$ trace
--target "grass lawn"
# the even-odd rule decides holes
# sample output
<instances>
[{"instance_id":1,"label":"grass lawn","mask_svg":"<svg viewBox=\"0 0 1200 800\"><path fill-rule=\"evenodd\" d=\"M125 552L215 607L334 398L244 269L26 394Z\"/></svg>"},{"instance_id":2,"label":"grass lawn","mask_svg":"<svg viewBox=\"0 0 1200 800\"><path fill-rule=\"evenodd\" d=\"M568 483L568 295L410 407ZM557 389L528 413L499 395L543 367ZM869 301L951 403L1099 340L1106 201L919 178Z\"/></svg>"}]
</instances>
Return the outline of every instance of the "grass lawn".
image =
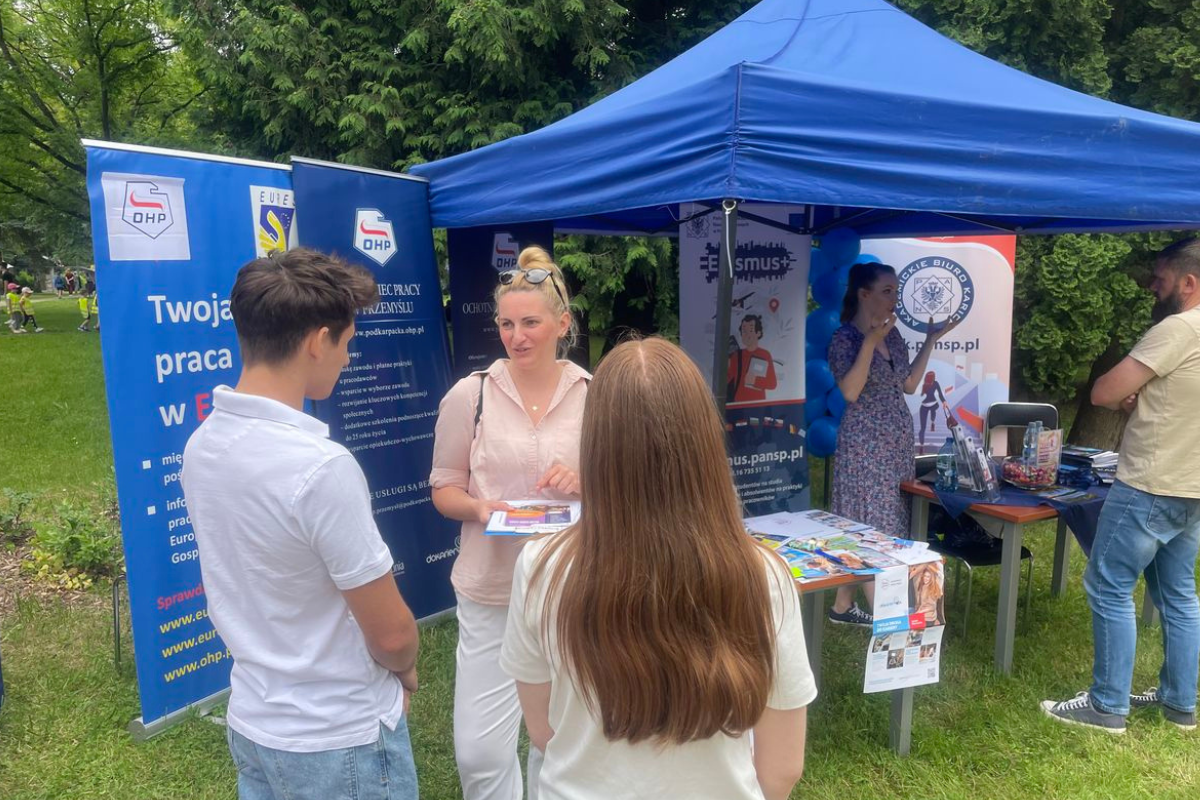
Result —
<instances>
[{"instance_id":1,"label":"grass lawn","mask_svg":"<svg viewBox=\"0 0 1200 800\"><path fill-rule=\"evenodd\" d=\"M991 667L998 570L981 570L976 578L971 628L964 641L956 624L958 605L949 605L952 635L947 640L941 684L916 691L912 756L898 760L887 748L888 696L861 694L866 635L835 626L826 631L823 692L809 714L808 767L794 798L886 800L894 798L1195 798L1200 789L1200 738L1181 733L1148 711L1134 715L1125 738L1063 728L1043 719L1037 700L1066 697L1088 685L1091 659L1090 618L1080 584L1083 556L1074 550L1071 589L1062 599L1049 597L1054 528L1044 523L1032 529L1028 544L1036 555L1034 604L1029 617L1018 621L1014 675L998 677ZM0 718L0 800L235 798L235 775L225 750L223 729L206 719L194 718L145 743L135 744L123 729L139 710L126 621L122 668L115 669L107 586L61 599L21 584L11 608L0 607L0 645L8 693ZM72 301L46 300L38 305L39 321L48 332L17 337L0 328L0 360L7 377L0 385L0 416L10 434L0 485L39 494L35 517L67 494L100 500L112 494L112 471L98 337L75 332L78 316ZM455 625L452 620L423 630L422 690L414 700L410 723L424 798L459 798L452 745L451 718ZM1155 684L1161 641L1157 629L1141 632L1135 684ZM820 474L814 469L814 489L820 494Z\"/></svg>"}]
</instances>

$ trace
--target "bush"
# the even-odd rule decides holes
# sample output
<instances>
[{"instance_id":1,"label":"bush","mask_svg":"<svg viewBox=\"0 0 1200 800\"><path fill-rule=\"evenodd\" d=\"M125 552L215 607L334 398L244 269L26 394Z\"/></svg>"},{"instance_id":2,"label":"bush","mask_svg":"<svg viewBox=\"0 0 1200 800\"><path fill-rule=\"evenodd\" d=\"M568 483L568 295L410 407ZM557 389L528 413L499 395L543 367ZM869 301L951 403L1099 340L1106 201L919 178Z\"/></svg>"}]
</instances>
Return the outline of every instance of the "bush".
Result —
<instances>
[{"instance_id":1,"label":"bush","mask_svg":"<svg viewBox=\"0 0 1200 800\"><path fill-rule=\"evenodd\" d=\"M112 521L107 515L69 502L60 506L54 519L39 528L30 541L31 549L27 568L38 579L70 589L88 588L96 578L115 576L121 570L122 560L120 540Z\"/></svg>"},{"instance_id":2,"label":"bush","mask_svg":"<svg viewBox=\"0 0 1200 800\"><path fill-rule=\"evenodd\" d=\"M11 548L23 544L30 539L34 532L33 526L24 516L33 500L32 495L5 487L0 495L3 499L0 509L0 546Z\"/></svg>"},{"instance_id":3,"label":"bush","mask_svg":"<svg viewBox=\"0 0 1200 800\"><path fill-rule=\"evenodd\" d=\"M22 287L29 287L34 289L34 291L39 291L41 287L39 282L32 273L26 270L22 270L16 273L17 283Z\"/></svg>"}]
</instances>

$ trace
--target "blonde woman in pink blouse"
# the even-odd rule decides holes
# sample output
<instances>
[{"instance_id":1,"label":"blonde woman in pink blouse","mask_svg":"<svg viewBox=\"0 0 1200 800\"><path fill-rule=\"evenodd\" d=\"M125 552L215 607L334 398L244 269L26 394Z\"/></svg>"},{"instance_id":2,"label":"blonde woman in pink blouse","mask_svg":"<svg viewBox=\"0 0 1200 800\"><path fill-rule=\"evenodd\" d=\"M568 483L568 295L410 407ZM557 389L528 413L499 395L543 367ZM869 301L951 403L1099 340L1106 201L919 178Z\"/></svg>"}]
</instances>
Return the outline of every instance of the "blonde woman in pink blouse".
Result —
<instances>
[{"instance_id":1,"label":"blonde woman in pink blouse","mask_svg":"<svg viewBox=\"0 0 1200 800\"><path fill-rule=\"evenodd\" d=\"M454 708L454 734L456 757L465 800L521 800L522 784L517 748L521 712L515 682L501 671L499 661L515 564L524 542L522 537L490 537L483 532L492 511L507 508L506 501L521 499L578 500L579 444L589 373L564 358L576 330L562 273L543 248L529 247L520 253L517 269L501 274L495 293L497 326L508 357L457 382L442 400L436 427L431 483L433 504L443 516L462 522L461 549L452 571L459 627ZM532 800L541 752L531 746L527 769Z\"/></svg>"}]
</instances>

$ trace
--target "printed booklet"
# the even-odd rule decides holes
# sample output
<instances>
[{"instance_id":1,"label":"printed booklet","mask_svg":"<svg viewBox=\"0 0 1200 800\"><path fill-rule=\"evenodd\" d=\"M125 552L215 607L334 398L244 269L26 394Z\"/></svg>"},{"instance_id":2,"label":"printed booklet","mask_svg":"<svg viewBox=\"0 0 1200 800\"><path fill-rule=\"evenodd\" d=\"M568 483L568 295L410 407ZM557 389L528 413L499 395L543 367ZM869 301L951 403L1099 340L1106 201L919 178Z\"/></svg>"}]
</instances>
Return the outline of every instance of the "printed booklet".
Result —
<instances>
[{"instance_id":1,"label":"printed booklet","mask_svg":"<svg viewBox=\"0 0 1200 800\"><path fill-rule=\"evenodd\" d=\"M514 509L510 511L497 511L493 513L486 527L485 533L489 535L518 536L558 532L569 527L578 521L580 513L580 503L536 500L505 501Z\"/></svg>"},{"instance_id":2,"label":"printed booklet","mask_svg":"<svg viewBox=\"0 0 1200 800\"><path fill-rule=\"evenodd\" d=\"M820 510L815 510L793 513L784 512L747 519L744 523L748 533L758 541L772 549L786 561L794 577L802 583L840 575L868 575L903 564L920 563L940 558L926 544L887 536L866 525Z\"/></svg>"}]
</instances>

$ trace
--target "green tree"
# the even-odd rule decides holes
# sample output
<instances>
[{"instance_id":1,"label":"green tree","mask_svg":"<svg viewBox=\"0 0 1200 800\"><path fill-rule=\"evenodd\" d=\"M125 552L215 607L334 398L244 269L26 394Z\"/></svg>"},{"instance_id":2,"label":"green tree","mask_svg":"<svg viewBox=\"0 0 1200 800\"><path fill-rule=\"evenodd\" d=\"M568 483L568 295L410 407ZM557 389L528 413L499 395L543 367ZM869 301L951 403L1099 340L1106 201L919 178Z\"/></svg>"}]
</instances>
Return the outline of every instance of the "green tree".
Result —
<instances>
[{"instance_id":1,"label":"green tree","mask_svg":"<svg viewBox=\"0 0 1200 800\"><path fill-rule=\"evenodd\" d=\"M1100 0L899 0L900 6L948 36L992 58L1055 83L1137 107L1194 120L1200 117L1200 0L1152 0L1137 4ZM1125 421L1123 415L1090 405L1090 389L1096 379L1121 359L1149 324L1150 294L1141 288L1156 251L1172 238L1168 235L1020 237L1014 310L1014 345L1013 396L1017 399L1043 398L1077 406L1070 440L1109 447L1116 446Z\"/></svg>"},{"instance_id":2,"label":"green tree","mask_svg":"<svg viewBox=\"0 0 1200 800\"><path fill-rule=\"evenodd\" d=\"M653 332L678 341L678 266L677 249L667 238L572 236L559 241L555 249L556 259L575 287L574 303L582 314L587 330L606 337L606 349L619 341L628 331Z\"/></svg>"},{"instance_id":3,"label":"green tree","mask_svg":"<svg viewBox=\"0 0 1200 800\"><path fill-rule=\"evenodd\" d=\"M314 0L290 4L272 0L172 0L180 38L212 90L207 118L201 122L224 147L252 156L281 157L289 153L393 169L459 153L548 125L640 77L704 38L754 3L747 0L725 3L616 2L612 0L440 0L432 3L409 0ZM557 247L591 331L603 333L615 327L677 331L676 270L669 241L568 236Z\"/></svg>"},{"instance_id":4,"label":"green tree","mask_svg":"<svg viewBox=\"0 0 1200 800\"><path fill-rule=\"evenodd\" d=\"M212 91L206 127L234 149L253 156L281 157L291 153L393 169L462 152L548 125L625 85L682 52L752 5L752 1L679 3L606 0L354 0L310 0L284 3L277 0L169 0L179 38Z\"/></svg>"},{"instance_id":5,"label":"green tree","mask_svg":"<svg viewBox=\"0 0 1200 800\"><path fill-rule=\"evenodd\" d=\"M184 140L188 129L184 113L202 91L175 53L175 45L164 33L163 18L154 0L16 0L0 5L0 153L0 235L6 243L28 254L53 254L76 263L90 261L90 227L85 185L86 163L80 138L92 137L124 141L173 144Z\"/></svg>"}]
</instances>

